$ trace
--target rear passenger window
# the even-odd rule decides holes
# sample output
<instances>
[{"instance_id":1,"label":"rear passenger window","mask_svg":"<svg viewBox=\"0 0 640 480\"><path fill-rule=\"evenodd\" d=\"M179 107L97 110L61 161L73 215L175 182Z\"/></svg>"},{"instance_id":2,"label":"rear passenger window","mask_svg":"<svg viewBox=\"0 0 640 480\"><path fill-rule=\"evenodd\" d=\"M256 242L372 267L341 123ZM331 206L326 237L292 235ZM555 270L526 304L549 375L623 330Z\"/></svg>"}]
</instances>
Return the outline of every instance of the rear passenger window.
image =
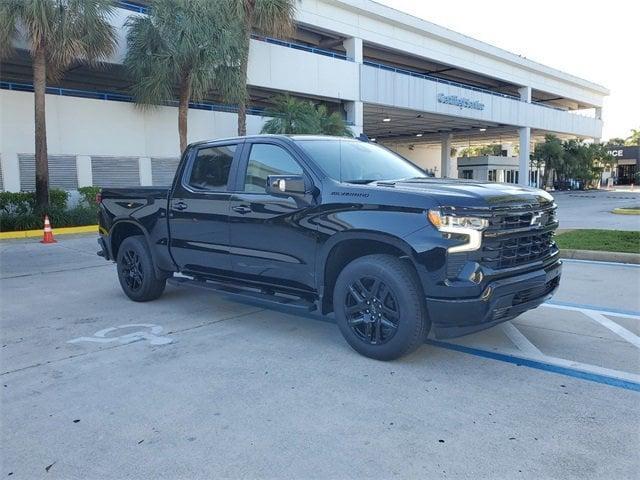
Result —
<instances>
[{"instance_id":1,"label":"rear passenger window","mask_svg":"<svg viewBox=\"0 0 640 480\"><path fill-rule=\"evenodd\" d=\"M226 190L230 171L236 148L236 145L227 145L205 148L198 150L197 155L192 168L188 186L201 190Z\"/></svg>"},{"instance_id":2,"label":"rear passenger window","mask_svg":"<svg viewBox=\"0 0 640 480\"><path fill-rule=\"evenodd\" d=\"M279 146L268 144L254 144L251 148L245 179L244 191L254 193L265 193L267 176L272 175L303 175L303 170L293 157L285 150Z\"/></svg>"}]
</instances>

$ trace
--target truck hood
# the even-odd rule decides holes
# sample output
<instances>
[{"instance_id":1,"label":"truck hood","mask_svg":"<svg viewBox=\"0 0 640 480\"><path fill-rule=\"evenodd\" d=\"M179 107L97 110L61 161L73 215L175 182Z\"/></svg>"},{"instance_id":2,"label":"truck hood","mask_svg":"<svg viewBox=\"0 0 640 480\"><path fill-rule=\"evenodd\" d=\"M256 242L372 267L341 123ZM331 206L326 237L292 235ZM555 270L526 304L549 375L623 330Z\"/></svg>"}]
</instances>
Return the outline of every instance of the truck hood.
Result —
<instances>
[{"instance_id":1,"label":"truck hood","mask_svg":"<svg viewBox=\"0 0 640 480\"><path fill-rule=\"evenodd\" d=\"M395 189L397 192L403 191L426 194L441 206L490 207L504 207L521 205L525 204L535 206L548 204L553 202L553 197L545 191L539 189L509 184L466 180L427 178L416 178L405 180L376 182L375 186Z\"/></svg>"}]
</instances>

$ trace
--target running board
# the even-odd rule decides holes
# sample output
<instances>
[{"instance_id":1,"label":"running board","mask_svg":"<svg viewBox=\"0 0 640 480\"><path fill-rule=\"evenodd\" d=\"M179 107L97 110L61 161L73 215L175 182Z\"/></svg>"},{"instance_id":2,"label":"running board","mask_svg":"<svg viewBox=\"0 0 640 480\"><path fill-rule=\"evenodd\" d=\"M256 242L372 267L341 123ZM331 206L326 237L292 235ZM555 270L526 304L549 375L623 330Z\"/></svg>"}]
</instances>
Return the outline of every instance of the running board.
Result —
<instances>
[{"instance_id":1,"label":"running board","mask_svg":"<svg viewBox=\"0 0 640 480\"><path fill-rule=\"evenodd\" d=\"M316 304L305 299L280 296L276 294L269 294L221 283L213 281L204 281L183 277L171 277L166 281L170 284L176 286L185 286L199 288L216 292L246 300L252 302L274 305L311 312L317 309Z\"/></svg>"}]
</instances>

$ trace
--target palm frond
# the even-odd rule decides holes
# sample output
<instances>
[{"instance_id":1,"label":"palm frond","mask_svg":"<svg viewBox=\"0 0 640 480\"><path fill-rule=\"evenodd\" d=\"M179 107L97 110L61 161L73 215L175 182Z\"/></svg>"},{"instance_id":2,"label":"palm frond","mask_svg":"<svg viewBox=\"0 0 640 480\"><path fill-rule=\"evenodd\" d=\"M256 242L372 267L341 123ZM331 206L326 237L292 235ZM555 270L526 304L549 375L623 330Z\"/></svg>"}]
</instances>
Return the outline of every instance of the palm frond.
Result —
<instances>
[{"instance_id":1,"label":"palm frond","mask_svg":"<svg viewBox=\"0 0 640 480\"><path fill-rule=\"evenodd\" d=\"M258 31L266 35L282 38L286 38L291 36L295 30L294 20L296 11L295 0L255 0L255 8L253 16L253 27Z\"/></svg>"}]
</instances>

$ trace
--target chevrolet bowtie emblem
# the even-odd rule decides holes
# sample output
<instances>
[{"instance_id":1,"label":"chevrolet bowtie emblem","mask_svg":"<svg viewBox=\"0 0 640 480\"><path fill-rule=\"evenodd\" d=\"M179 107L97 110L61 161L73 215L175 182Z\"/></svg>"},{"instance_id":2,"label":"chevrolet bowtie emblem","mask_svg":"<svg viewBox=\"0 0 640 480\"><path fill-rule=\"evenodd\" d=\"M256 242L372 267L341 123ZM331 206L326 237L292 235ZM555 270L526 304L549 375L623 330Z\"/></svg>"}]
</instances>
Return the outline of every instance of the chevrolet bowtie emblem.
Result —
<instances>
[{"instance_id":1,"label":"chevrolet bowtie emblem","mask_svg":"<svg viewBox=\"0 0 640 480\"><path fill-rule=\"evenodd\" d=\"M541 212L536 212L532 214L532 216L530 224L532 226L538 226L538 227L542 226L542 221L543 213Z\"/></svg>"}]
</instances>

